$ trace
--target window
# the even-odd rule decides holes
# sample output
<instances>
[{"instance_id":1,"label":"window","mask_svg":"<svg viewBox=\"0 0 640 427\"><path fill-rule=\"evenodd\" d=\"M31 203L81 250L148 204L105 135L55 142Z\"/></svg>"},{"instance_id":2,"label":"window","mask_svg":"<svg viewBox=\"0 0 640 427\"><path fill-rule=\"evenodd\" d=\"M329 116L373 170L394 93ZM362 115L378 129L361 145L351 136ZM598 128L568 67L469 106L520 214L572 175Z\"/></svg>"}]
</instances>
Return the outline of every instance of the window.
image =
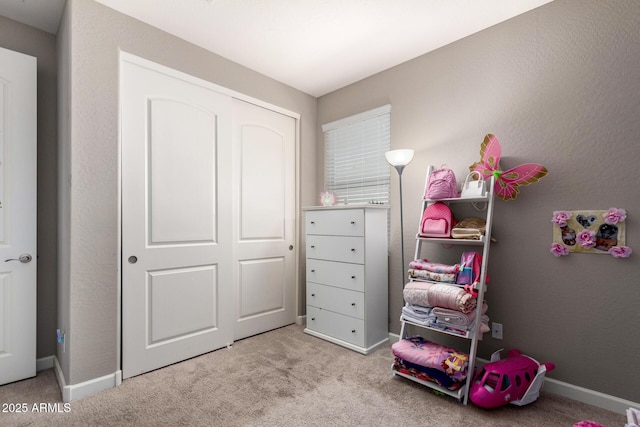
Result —
<instances>
[{"instance_id":1,"label":"window","mask_svg":"<svg viewBox=\"0 0 640 427\"><path fill-rule=\"evenodd\" d=\"M378 203L389 204L390 167L385 158L384 153L390 149L390 104L375 109L326 124L322 126L325 137L325 189L334 193L339 204L359 204Z\"/></svg>"}]
</instances>

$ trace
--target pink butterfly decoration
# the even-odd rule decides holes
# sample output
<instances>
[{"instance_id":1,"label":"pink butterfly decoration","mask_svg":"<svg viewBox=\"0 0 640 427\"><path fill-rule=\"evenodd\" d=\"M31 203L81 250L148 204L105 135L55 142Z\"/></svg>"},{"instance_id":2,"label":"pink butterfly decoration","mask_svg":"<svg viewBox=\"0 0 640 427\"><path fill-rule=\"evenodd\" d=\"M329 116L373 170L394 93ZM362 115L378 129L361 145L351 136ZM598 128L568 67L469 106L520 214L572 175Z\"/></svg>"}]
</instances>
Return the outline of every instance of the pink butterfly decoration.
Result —
<instances>
[{"instance_id":1,"label":"pink butterfly decoration","mask_svg":"<svg viewBox=\"0 0 640 427\"><path fill-rule=\"evenodd\" d=\"M493 175L495 178L495 194L504 200L512 200L516 198L519 192L518 186L534 183L546 175L548 171L545 167L539 164L531 163L523 164L503 172L499 169L499 164L501 156L501 147L497 138L491 134L487 134L482 142L480 151L481 157L481 161L475 163L469 167L470 171L478 171L486 179Z\"/></svg>"}]
</instances>

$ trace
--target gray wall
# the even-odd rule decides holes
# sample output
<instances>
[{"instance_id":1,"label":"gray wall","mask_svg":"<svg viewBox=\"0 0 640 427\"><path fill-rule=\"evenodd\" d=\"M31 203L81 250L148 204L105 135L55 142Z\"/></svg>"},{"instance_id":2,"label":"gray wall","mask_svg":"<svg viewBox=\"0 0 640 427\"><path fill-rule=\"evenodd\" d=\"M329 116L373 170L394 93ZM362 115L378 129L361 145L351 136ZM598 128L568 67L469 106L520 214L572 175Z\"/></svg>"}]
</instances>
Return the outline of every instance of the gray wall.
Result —
<instances>
[{"instance_id":1,"label":"gray wall","mask_svg":"<svg viewBox=\"0 0 640 427\"><path fill-rule=\"evenodd\" d=\"M447 163L463 181L470 165L480 159L479 150L485 133L494 133L503 144L503 170L525 162L540 162L550 171L540 182L523 188L515 201L496 200L494 234L500 242L490 248L488 301L490 318L504 325L504 341L497 341L486 335L480 346L480 355L486 358L497 348L518 348L539 360L557 363L551 378L640 403L640 372L638 368L640 311L640 194L636 185L640 153L640 3L636 0L559 0L318 99L318 125L388 103L392 105L392 148L415 148L416 156L403 173L406 258L412 259L426 166ZM637 251L628 259L616 259L607 255L572 254L558 259L549 253L553 229L550 221L553 210L605 209L616 207L627 209L627 244ZM392 228L390 282L390 331L398 333L402 301L400 277L398 187L397 174L392 173ZM323 152L321 142L318 147L318 192L322 185Z\"/></svg>"},{"instance_id":2,"label":"gray wall","mask_svg":"<svg viewBox=\"0 0 640 427\"><path fill-rule=\"evenodd\" d=\"M90 0L68 0L58 40L58 52L67 69L61 71L61 143L62 148L61 163L61 225L61 269L69 271L61 275L60 292L64 296L60 302L60 320L68 333L67 353L58 355L68 384L75 384L114 373L118 368L118 241L117 237L118 197L118 53L120 49L301 114L301 140L300 165L301 175L300 202L302 206L314 203L315 171L316 99L312 97L119 13Z\"/></svg>"},{"instance_id":3,"label":"gray wall","mask_svg":"<svg viewBox=\"0 0 640 427\"><path fill-rule=\"evenodd\" d=\"M390 102L392 148L414 148L417 155L403 173L406 259L413 258L414 240L427 165L448 164L462 181L472 163L480 159L480 144L487 133L496 134L502 145L504 169L526 162L543 163L550 173L538 183L523 188L516 201L496 200L494 234L500 242L490 248L488 301L490 319L504 324L504 341L498 341L486 336L480 346L480 355L486 358L497 348L518 348L541 361L553 361L558 367L549 377L640 403L640 371L636 368L640 345L637 332L640 325L640 195L636 184L640 152L640 48L640 3L635 0L559 0L325 96L318 100L318 125ZM629 259L616 259L607 255L572 254L558 259L549 253L552 236L551 218L553 210L605 209L616 207L627 209L627 244L637 251ZM398 333L401 306L399 219L397 174L393 173L391 222L390 331ZM318 147L318 184L322 183L322 146Z\"/></svg>"},{"instance_id":4,"label":"gray wall","mask_svg":"<svg viewBox=\"0 0 640 427\"><path fill-rule=\"evenodd\" d=\"M57 172L57 127L56 110L57 96L56 37L51 34L0 16L0 46L8 49L26 54L37 58L37 124L38 128L37 181L38 192L37 203L37 243L38 247L37 274L37 358L55 355L56 349L57 288L57 192L56 188Z\"/></svg>"}]
</instances>

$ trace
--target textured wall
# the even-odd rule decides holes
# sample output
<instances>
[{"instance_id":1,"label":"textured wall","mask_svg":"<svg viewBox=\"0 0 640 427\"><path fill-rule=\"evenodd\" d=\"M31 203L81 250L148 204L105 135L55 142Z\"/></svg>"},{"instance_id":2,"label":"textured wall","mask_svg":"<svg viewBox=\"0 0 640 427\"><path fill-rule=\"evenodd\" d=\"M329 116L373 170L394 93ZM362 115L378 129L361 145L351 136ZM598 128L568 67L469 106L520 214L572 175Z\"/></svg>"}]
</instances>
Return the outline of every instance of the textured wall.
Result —
<instances>
[{"instance_id":1,"label":"textured wall","mask_svg":"<svg viewBox=\"0 0 640 427\"><path fill-rule=\"evenodd\" d=\"M56 351L57 273L57 194L56 186L57 168L57 116L56 111L57 103L56 37L51 34L0 16L0 46L37 57L37 94L38 155L37 184L38 188L37 229L38 261L37 274L37 358L54 355Z\"/></svg>"},{"instance_id":2,"label":"textured wall","mask_svg":"<svg viewBox=\"0 0 640 427\"><path fill-rule=\"evenodd\" d=\"M308 189L315 185L315 159L316 99L156 29L89 0L68 0L65 43L69 53L69 116L62 119L69 124L70 160L70 193L67 207L70 214L69 237L69 281L60 285L68 298L62 302L69 320L69 366L65 374L70 385L114 373L118 368L118 237L118 53L120 49L301 114L301 176L300 205L312 204L314 196Z\"/></svg>"},{"instance_id":3,"label":"textured wall","mask_svg":"<svg viewBox=\"0 0 640 427\"><path fill-rule=\"evenodd\" d=\"M549 377L640 403L640 371L636 368L640 345L638 330L640 323L640 197L635 183L640 156L640 43L640 3L635 0L559 0L318 99L318 139L322 141L319 126L328 122L388 103L392 104L392 147L416 149L416 156L403 174L406 255L412 258L426 165L447 163L462 180L466 175L468 166L479 159L480 144L487 133L497 134L503 146L503 169L525 162L540 162L550 171L539 183L524 187L516 201L496 201L494 235L500 241L491 247L488 297L491 319L504 324L504 341L484 337L479 354L486 358L497 348L518 348L540 360L556 362L557 368ZM573 254L559 259L548 253L552 239L551 217L553 210L606 209L617 207L628 209L627 244L637 251L630 259L615 259L607 255ZM391 251L390 277L390 331L398 333L402 301L398 250ZM399 209L392 209L391 248L399 248ZM318 189L322 189L322 146L318 147ZM398 202L396 174L392 174L392 202Z\"/></svg>"}]
</instances>

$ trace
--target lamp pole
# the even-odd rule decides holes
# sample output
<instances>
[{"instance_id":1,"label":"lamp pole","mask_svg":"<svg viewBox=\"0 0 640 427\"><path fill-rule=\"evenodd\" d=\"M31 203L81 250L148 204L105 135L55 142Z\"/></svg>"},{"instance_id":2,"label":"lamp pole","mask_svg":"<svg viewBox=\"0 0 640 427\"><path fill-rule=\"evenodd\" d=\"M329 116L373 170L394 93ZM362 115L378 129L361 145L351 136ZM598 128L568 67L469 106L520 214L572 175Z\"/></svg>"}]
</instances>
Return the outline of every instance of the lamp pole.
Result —
<instances>
[{"instance_id":1,"label":"lamp pole","mask_svg":"<svg viewBox=\"0 0 640 427\"><path fill-rule=\"evenodd\" d=\"M399 176L399 182L400 214L400 229L401 251L401 260L402 264L401 268L402 280L402 289L404 289L405 283L405 272L404 241L403 219L402 180L402 174L404 167L413 160L414 150L408 149L398 149L386 152L385 156L388 163L395 168Z\"/></svg>"},{"instance_id":2,"label":"lamp pole","mask_svg":"<svg viewBox=\"0 0 640 427\"><path fill-rule=\"evenodd\" d=\"M404 246L403 215L403 203L402 178L402 173L405 165L397 165L395 167L398 173L399 177L399 187L400 209L400 229L401 251L401 260L402 264L401 269L402 278L401 283L402 285L402 289L404 289L405 283L405 267L406 269L405 261Z\"/></svg>"}]
</instances>

